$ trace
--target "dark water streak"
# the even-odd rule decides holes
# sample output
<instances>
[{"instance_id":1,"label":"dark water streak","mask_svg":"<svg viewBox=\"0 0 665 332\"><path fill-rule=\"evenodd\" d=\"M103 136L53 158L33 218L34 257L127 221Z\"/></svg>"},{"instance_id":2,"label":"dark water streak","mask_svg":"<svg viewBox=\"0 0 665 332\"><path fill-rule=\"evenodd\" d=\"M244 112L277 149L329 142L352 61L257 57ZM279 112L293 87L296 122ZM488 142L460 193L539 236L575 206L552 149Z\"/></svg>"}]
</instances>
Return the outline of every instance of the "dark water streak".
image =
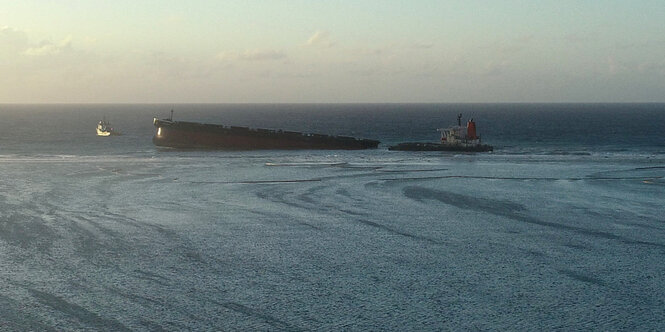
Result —
<instances>
[{"instance_id":1,"label":"dark water streak","mask_svg":"<svg viewBox=\"0 0 665 332\"><path fill-rule=\"evenodd\" d=\"M560 223L541 220L537 218L524 213L525 207L517 203L493 199L485 197L478 198L454 193L415 186L409 186L404 188L404 195L412 199L420 201L429 200L434 200L463 209L477 211L489 214L508 218L516 221L563 230L610 240L617 240L626 244L635 244L655 247L661 249L665 249L665 244L655 242L634 240L626 237L606 232L583 228Z\"/></svg>"}]
</instances>

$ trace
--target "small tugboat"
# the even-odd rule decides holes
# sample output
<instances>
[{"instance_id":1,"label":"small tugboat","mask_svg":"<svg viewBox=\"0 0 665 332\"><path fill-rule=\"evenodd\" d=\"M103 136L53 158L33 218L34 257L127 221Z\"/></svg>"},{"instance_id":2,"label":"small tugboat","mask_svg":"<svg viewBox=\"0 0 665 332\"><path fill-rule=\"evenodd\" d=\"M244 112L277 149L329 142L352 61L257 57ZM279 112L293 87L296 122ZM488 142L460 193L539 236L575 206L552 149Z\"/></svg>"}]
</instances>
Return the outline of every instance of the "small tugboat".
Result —
<instances>
[{"instance_id":1,"label":"small tugboat","mask_svg":"<svg viewBox=\"0 0 665 332\"><path fill-rule=\"evenodd\" d=\"M307 133L270 129L253 128L180 121L173 121L173 111L171 111L171 117L167 119L153 118L153 124L157 130L152 142L157 146L185 149L253 150L264 150L268 149L291 150L303 149L324 150L356 150L377 148L379 141L368 139L361 139L345 136L337 136L322 134Z\"/></svg>"},{"instance_id":2,"label":"small tugboat","mask_svg":"<svg viewBox=\"0 0 665 332\"><path fill-rule=\"evenodd\" d=\"M96 128L97 136L103 136L101 137L121 135L118 131L116 131L111 127L109 122L107 122L105 118L104 119L99 121Z\"/></svg>"},{"instance_id":3,"label":"small tugboat","mask_svg":"<svg viewBox=\"0 0 665 332\"><path fill-rule=\"evenodd\" d=\"M410 151L449 151L472 152L485 152L492 151L493 147L489 145L481 143L481 138L476 131L476 125L473 119L469 119L465 128L461 124L462 114L458 114L458 125L448 128L436 129L441 132L441 143L419 142L413 142L401 143L397 145L389 147L389 150Z\"/></svg>"}]
</instances>

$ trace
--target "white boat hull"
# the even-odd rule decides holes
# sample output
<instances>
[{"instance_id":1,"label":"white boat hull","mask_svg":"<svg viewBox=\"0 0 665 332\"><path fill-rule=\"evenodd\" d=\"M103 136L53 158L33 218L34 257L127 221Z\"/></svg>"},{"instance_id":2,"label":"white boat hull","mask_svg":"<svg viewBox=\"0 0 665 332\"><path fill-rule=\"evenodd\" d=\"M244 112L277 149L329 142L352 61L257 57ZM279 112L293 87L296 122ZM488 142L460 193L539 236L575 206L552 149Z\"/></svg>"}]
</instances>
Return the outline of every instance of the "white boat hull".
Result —
<instances>
[{"instance_id":1,"label":"white boat hull","mask_svg":"<svg viewBox=\"0 0 665 332\"><path fill-rule=\"evenodd\" d=\"M103 137L110 136L111 134L111 132L107 131L103 131L99 129L97 129L96 132L97 132L97 136L101 136Z\"/></svg>"}]
</instances>

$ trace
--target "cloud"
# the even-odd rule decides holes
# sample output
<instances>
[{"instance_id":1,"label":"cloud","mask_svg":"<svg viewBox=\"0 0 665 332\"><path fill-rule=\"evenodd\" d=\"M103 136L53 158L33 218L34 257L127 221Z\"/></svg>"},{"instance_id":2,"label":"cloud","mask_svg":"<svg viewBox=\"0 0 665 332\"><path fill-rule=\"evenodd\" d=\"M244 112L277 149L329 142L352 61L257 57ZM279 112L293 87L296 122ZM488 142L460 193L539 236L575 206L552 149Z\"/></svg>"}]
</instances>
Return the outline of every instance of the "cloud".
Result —
<instances>
[{"instance_id":1,"label":"cloud","mask_svg":"<svg viewBox=\"0 0 665 332\"><path fill-rule=\"evenodd\" d=\"M38 46L29 48L25 50L25 55L36 56L56 55L72 49L71 46L72 38L73 37L69 36L58 43L47 42L43 42Z\"/></svg>"},{"instance_id":2,"label":"cloud","mask_svg":"<svg viewBox=\"0 0 665 332\"><path fill-rule=\"evenodd\" d=\"M499 76L504 74L509 64L506 60L496 61L493 60L485 64L481 69L479 73L482 76Z\"/></svg>"},{"instance_id":3,"label":"cloud","mask_svg":"<svg viewBox=\"0 0 665 332\"><path fill-rule=\"evenodd\" d=\"M434 44L432 43L412 43L411 46L412 49L429 49L433 48Z\"/></svg>"},{"instance_id":4,"label":"cloud","mask_svg":"<svg viewBox=\"0 0 665 332\"><path fill-rule=\"evenodd\" d=\"M522 35L512 39L500 42L495 42L493 47L504 56L512 56L521 52L534 48L538 42L538 40L536 36L532 34L527 35Z\"/></svg>"},{"instance_id":5,"label":"cloud","mask_svg":"<svg viewBox=\"0 0 665 332\"><path fill-rule=\"evenodd\" d=\"M70 35L61 41L56 43L46 40L38 44L32 43L28 40L27 34L23 31L7 26L2 26L0 29L0 53L11 54L18 57L25 56L40 56L57 55L66 52L72 51L72 38Z\"/></svg>"},{"instance_id":6,"label":"cloud","mask_svg":"<svg viewBox=\"0 0 665 332\"><path fill-rule=\"evenodd\" d=\"M237 60L250 61L273 61L285 59L287 58L287 54L281 51L275 50L260 50L246 50L242 52L234 51L230 51L220 52L217 56L218 59L222 61L233 61Z\"/></svg>"},{"instance_id":7,"label":"cloud","mask_svg":"<svg viewBox=\"0 0 665 332\"><path fill-rule=\"evenodd\" d=\"M594 33L585 33L578 32L574 33L571 33L564 36L564 41L571 44L586 44L598 41L600 39L599 38L598 34Z\"/></svg>"},{"instance_id":8,"label":"cloud","mask_svg":"<svg viewBox=\"0 0 665 332\"><path fill-rule=\"evenodd\" d=\"M661 60L661 61L654 62L652 61L640 63L637 67L638 72L641 74L657 74L661 75L665 74L665 60Z\"/></svg>"},{"instance_id":9,"label":"cloud","mask_svg":"<svg viewBox=\"0 0 665 332\"><path fill-rule=\"evenodd\" d=\"M280 51L270 50L248 50L241 54L239 58L243 60L252 61L270 61L284 59L287 57L285 53Z\"/></svg>"},{"instance_id":10,"label":"cloud","mask_svg":"<svg viewBox=\"0 0 665 332\"><path fill-rule=\"evenodd\" d=\"M618 60L613 56L608 56L606 60L606 64L607 68L606 71L609 75L613 76L621 73L625 73L628 69L629 70L628 66L624 63Z\"/></svg>"},{"instance_id":11,"label":"cloud","mask_svg":"<svg viewBox=\"0 0 665 332\"><path fill-rule=\"evenodd\" d=\"M323 47L331 47L335 45L335 42L332 41L328 32L326 31L322 31L318 30L307 40L306 45L310 46Z\"/></svg>"},{"instance_id":12,"label":"cloud","mask_svg":"<svg viewBox=\"0 0 665 332\"><path fill-rule=\"evenodd\" d=\"M0 29L0 50L4 50L5 52L9 50L18 51L16 50L22 51L29 47L27 35L22 31L6 26L2 26Z\"/></svg>"},{"instance_id":13,"label":"cloud","mask_svg":"<svg viewBox=\"0 0 665 332\"><path fill-rule=\"evenodd\" d=\"M218 60L223 61L230 61L237 60L239 57L239 53L235 51L223 51L219 53L218 53L216 57Z\"/></svg>"},{"instance_id":14,"label":"cloud","mask_svg":"<svg viewBox=\"0 0 665 332\"><path fill-rule=\"evenodd\" d=\"M152 70L152 74L156 77L183 80L191 80L206 79L212 76L220 68L214 63L194 58L183 57L162 52L156 52L148 55L144 58L146 62L145 68Z\"/></svg>"},{"instance_id":15,"label":"cloud","mask_svg":"<svg viewBox=\"0 0 665 332\"><path fill-rule=\"evenodd\" d=\"M383 55L387 53L390 53L388 49L382 48L363 48L355 50L354 51L355 53L362 56L379 56Z\"/></svg>"},{"instance_id":16,"label":"cloud","mask_svg":"<svg viewBox=\"0 0 665 332\"><path fill-rule=\"evenodd\" d=\"M526 35L522 35L516 38L515 37L515 42L516 42L523 45L526 44L532 44L532 43L537 41L536 38L537 37L533 34L530 34Z\"/></svg>"},{"instance_id":17,"label":"cloud","mask_svg":"<svg viewBox=\"0 0 665 332\"><path fill-rule=\"evenodd\" d=\"M184 16L176 14L172 14L174 15L170 15L163 18L163 21L168 24L180 24L185 23L186 20L185 20Z\"/></svg>"}]
</instances>

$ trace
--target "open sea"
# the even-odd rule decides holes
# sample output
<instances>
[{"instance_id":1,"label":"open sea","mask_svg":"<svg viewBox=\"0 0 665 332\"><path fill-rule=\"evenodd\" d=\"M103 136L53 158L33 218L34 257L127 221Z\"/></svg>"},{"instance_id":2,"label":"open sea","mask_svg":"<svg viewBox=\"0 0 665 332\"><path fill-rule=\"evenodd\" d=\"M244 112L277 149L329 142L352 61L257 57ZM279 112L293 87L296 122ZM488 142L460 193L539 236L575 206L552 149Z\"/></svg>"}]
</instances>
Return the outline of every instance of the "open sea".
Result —
<instances>
[{"instance_id":1,"label":"open sea","mask_svg":"<svg viewBox=\"0 0 665 332\"><path fill-rule=\"evenodd\" d=\"M288 331L589 330L665 331L665 104L324 104L50 105L0 104L0 331ZM381 140L379 149L359 151L222 151L162 149L152 145L152 117L167 118L172 108L176 120L343 135ZM407 141L438 141L438 129L456 124L456 114L474 118L484 142L494 146L493 153L410 152L386 150L389 145ZM95 125L104 117L124 136L96 137Z\"/></svg>"}]
</instances>

